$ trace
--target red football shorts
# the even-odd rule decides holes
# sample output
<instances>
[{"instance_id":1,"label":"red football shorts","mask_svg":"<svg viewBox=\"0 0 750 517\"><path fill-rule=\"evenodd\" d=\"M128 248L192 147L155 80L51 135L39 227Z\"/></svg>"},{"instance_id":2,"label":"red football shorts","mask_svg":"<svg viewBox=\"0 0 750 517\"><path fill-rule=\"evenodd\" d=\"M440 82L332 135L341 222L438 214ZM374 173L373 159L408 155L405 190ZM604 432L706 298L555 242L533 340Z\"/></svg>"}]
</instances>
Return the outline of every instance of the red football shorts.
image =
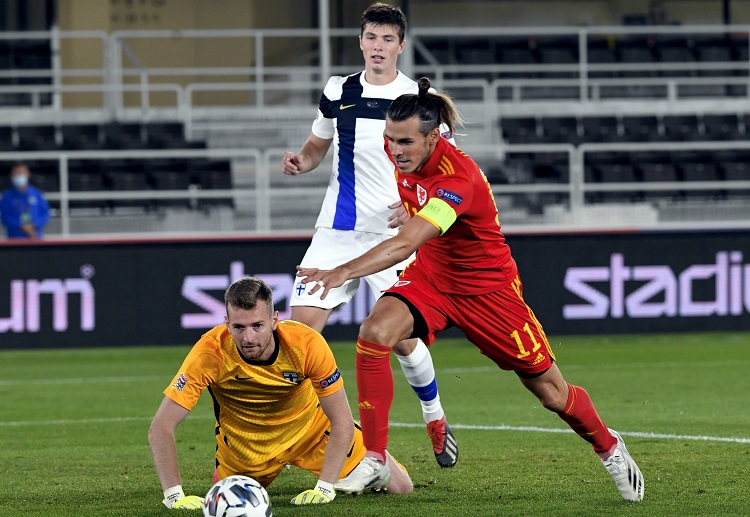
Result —
<instances>
[{"instance_id":1,"label":"red football shorts","mask_svg":"<svg viewBox=\"0 0 750 517\"><path fill-rule=\"evenodd\" d=\"M521 282L518 276L501 289L486 294L462 295L439 292L426 276L413 267L406 269L396 284L386 291L409 302L416 322L421 317L427 326L426 335L415 335L430 345L436 340L438 332L454 326L462 330L467 338L502 369L515 371L524 374L537 374L550 368L555 358L543 329L533 312L523 299ZM415 324L416 334L423 334L419 330L420 324Z\"/></svg>"}]
</instances>

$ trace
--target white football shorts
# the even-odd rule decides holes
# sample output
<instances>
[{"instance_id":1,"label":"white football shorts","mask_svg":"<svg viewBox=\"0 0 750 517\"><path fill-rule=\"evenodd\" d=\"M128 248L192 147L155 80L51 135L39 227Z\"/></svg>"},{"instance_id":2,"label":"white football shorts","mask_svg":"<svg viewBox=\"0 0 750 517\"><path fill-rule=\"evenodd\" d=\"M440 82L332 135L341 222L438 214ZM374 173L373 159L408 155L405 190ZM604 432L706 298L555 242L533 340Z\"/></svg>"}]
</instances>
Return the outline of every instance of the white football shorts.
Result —
<instances>
[{"instance_id":1,"label":"white football shorts","mask_svg":"<svg viewBox=\"0 0 750 517\"><path fill-rule=\"evenodd\" d=\"M360 256L391 236L367 232L348 230L338 230L327 228L318 228L313 236L312 241L300 264L304 268L331 269ZM307 294L313 288L305 284L299 278L295 278L295 282L289 306L309 306L327 309L334 309L349 302L354 296L359 286L360 279L353 279L330 291L324 300L320 300L321 290L312 295ZM377 298L397 281L399 273L413 260L414 256L388 269L363 278Z\"/></svg>"}]
</instances>

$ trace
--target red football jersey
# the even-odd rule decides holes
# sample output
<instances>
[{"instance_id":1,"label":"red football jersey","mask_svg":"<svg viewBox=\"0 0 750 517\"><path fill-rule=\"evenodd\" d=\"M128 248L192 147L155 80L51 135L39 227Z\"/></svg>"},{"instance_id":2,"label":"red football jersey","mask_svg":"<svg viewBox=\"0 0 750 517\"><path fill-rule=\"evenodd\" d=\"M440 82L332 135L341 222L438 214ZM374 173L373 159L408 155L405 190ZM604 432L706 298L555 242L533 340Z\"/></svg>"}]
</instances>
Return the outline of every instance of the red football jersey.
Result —
<instances>
[{"instance_id":1,"label":"red football jersey","mask_svg":"<svg viewBox=\"0 0 750 517\"><path fill-rule=\"evenodd\" d=\"M441 137L432 155L419 171L409 174L403 174L396 168L396 177L400 196L410 217L414 216L433 198L438 198L446 202L454 211L457 217L454 223L441 235L428 241L419 248L415 262L409 267L416 267L425 272L434 282L436 286L445 292L459 294L480 294L493 291L511 281L517 275L517 268L501 230L497 209L491 189L486 177L477 164L467 155ZM389 157L393 160L386 141L385 147Z\"/></svg>"}]
</instances>

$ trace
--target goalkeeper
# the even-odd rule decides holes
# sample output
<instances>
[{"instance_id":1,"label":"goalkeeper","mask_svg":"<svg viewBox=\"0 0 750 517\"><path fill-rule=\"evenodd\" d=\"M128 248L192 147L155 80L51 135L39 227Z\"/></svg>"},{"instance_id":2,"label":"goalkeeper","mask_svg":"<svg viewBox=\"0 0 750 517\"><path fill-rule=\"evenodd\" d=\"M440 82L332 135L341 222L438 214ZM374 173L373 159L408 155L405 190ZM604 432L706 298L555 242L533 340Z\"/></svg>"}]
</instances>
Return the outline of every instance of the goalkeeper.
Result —
<instances>
[{"instance_id":1,"label":"goalkeeper","mask_svg":"<svg viewBox=\"0 0 750 517\"><path fill-rule=\"evenodd\" d=\"M207 387L212 397L216 422L215 481L233 475L244 475L254 478L266 488L287 465L294 465L318 475L316 487L301 493L291 501L295 504L329 503L335 496L333 484L346 475L364 458L365 449L359 427L354 423L345 393L342 379L329 346L319 333L300 323L278 320L278 312L273 310L272 290L258 278L242 278L233 283L225 292L226 322L205 333L188 354L179 371L164 392L165 396L153 419L149 431L149 442L164 495L163 503L169 508L201 509L203 498L185 495L181 486L175 441L175 429L186 417ZM412 492L412 483L405 469L389 455L391 478L366 489L387 489L391 494Z\"/></svg>"}]
</instances>

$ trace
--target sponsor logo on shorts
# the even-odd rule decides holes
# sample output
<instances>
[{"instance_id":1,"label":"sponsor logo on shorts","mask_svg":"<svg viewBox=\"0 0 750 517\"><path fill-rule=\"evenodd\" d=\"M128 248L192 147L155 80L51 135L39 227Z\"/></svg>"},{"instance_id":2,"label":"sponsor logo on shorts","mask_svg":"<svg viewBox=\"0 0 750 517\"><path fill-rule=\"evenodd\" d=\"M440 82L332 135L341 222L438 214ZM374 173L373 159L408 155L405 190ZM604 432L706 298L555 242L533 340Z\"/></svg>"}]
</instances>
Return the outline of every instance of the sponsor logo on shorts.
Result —
<instances>
[{"instance_id":1,"label":"sponsor logo on shorts","mask_svg":"<svg viewBox=\"0 0 750 517\"><path fill-rule=\"evenodd\" d=\"M320 382L321 387L325 389L340 379L341 375L339 370L337 368L332 375L331 375L326 379Z\"/></svg>"},{"instance_id":2,"label":"sponsor logo on shorts","mask_svg":"<svg viewBox=\"0 0 750 517\"><path fill-rule=\"evenodd\" d=\"M189 380L187 375L182 372L181 372L173 386L173 388L177 390L178 391L182 392Z\"/></svg>"},{"instance_id":3,"label":"sponsor logo on shorts","mask_svg":"<svg viewBox=\"0 0 750 517\"><path fill-rule=\"evenodd\" d=\"M298 374L297 372L283 372L282 374L285 380L295 383L299 383L299 379Z\"/></svg>"},{"instance_id":4,"label":"sponsor logo on shorts","mask_svg":"<svg viewBox=\"0 0 750 517\"><path fill-rule=\"evenodd\" d=\"M403 281L399 280L392 286L395 287L401 287L410 284L410 281Z\"/></svg>"},{"instance_id":5,"label":"sponsor logo on shorts","mask_svg":"<svg viewBox=\"0 0 750 517\"><path fill-rule=\"evenodd\" d=\"M535 365L542 363L545 359L546 358L542 353L538 353L532 364Z\"/></svg>"},{"instance_id":6,"label":"sponsor logo on shorts","mask_svg":"<svg viewBox=\"0 0 750 517\"><path fill-rule=\"evenodd\" d=\"M456 205L460 205L462 201L462 196L447 190L440 188L438 188L436 192L436 196L451 202Z\"/></svg>"}]
</instances>

